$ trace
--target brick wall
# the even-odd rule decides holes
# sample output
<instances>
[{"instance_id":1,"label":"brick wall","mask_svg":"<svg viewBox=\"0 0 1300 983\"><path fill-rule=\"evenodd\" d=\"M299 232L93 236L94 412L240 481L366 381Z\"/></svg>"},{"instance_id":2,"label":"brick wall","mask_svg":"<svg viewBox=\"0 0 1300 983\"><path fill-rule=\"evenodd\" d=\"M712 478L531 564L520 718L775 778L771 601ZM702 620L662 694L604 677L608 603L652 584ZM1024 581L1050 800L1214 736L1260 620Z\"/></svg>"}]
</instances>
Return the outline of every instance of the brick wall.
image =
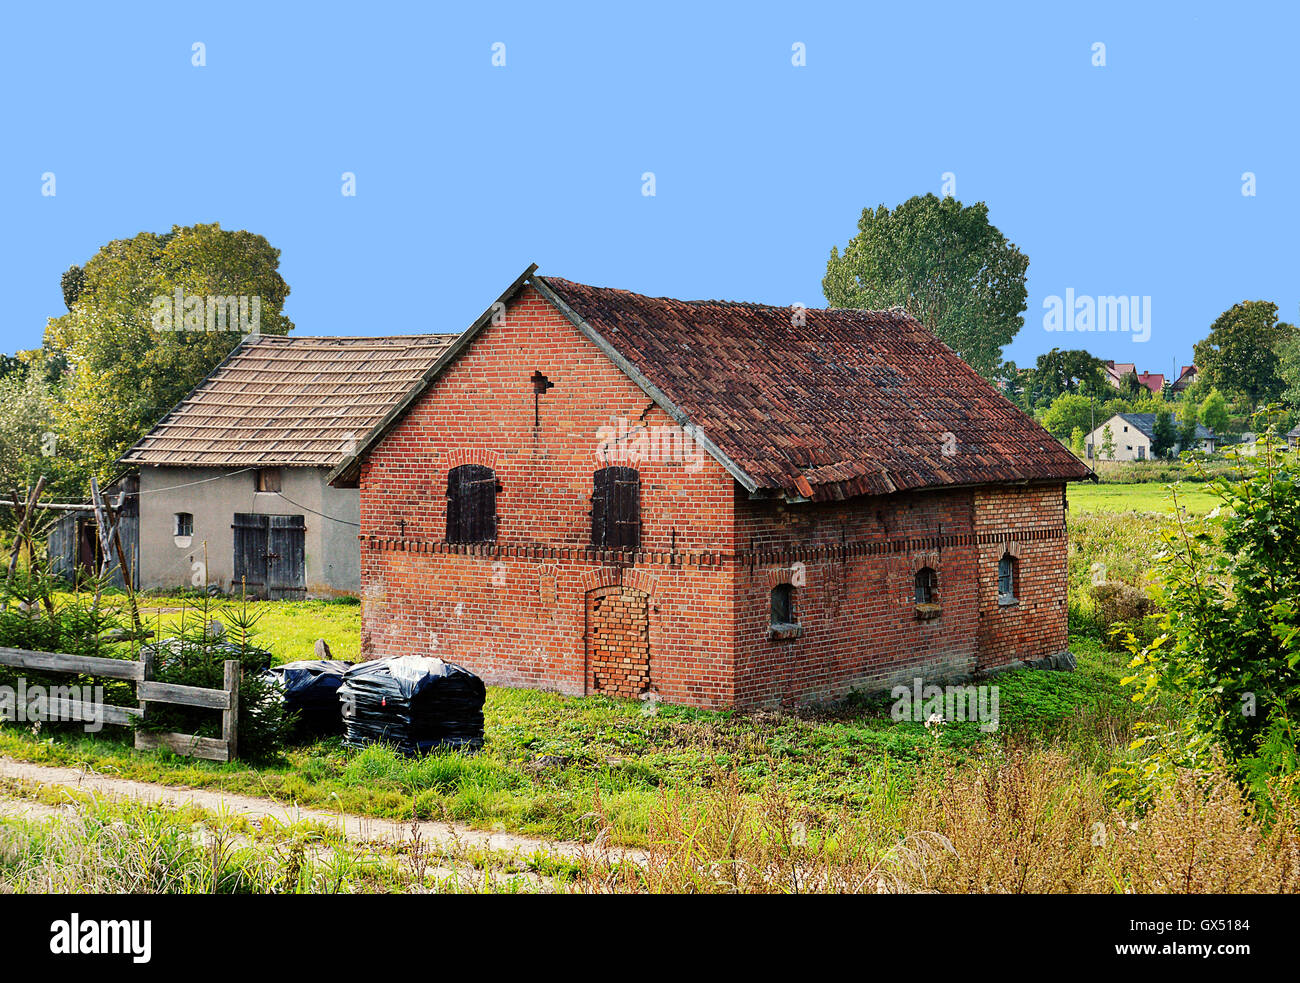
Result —
<instances>
[{"instance_id":1,"label":"brick wall","mask_svg":"<svg viewBox=\"0 0 1300 983\"><path fill-rule=\"evenodd\" d=\"M1067 539L1065 529L1065 494L1063 484L1039 487L982 489L975 492L975 526L980 556L980 667L996 668L1014 660L1035 660L1067 649ZM1017 574L1016 601L1012 605L998 603L998 564L1003 554L1014 556Z\"/></svg>"},{"instance_id":2,"label":"brick wall","mask_svg":"<svg viewBox=\"0 0 1300 983\"><path fill-rule=\"evenodd\" d=\"M965 675L975 669L979 594L977 556L972 535L972 493L965 490L857 499L845 503L781 505L738 498L737 537L742 547L754 550L754 563L738 565L736 584L738 694L743 703L790 704L842 697L854 688L879 689L920 676L929 680ZM800 630L796 638L771 638L769 630L770 593L775 582L792 583ZM939 614L925 619L918 614L915 599L915 574L927 565L937 573Z\"/></svg>"}]
</instances>

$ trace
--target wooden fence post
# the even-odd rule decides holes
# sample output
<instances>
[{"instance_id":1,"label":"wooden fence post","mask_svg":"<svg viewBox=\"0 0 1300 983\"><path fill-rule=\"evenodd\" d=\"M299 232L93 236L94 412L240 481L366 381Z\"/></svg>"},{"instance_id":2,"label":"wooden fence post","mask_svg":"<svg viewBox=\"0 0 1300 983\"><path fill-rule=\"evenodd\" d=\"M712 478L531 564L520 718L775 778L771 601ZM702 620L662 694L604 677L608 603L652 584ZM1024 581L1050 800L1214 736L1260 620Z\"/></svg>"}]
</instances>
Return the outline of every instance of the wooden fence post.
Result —
<instances>
[{"instance_id":1,"label":"wooden fence post","mask_svg":"<svg viewBox=\"0 0 1300 983\"><path fill-rule=\"evenodd\" d=\"M238 733L238 714L241 677L241 666L238 660L226 660L224 664L224 688L230 695L230 706L228 710L224 710L222 716L222 737L227 744L229 755L228 760L233 761L237 757Z\"/></svg>"},{"instance_id":2,"label":"wooden fence post","mask_svg":"<svg viewBox=\"0 0 1300 983\"><path fill-rule=\"evenodd\" d=\"M155 654L152 648L143 645L138 656L142 666L141 682L152 681L155 667ZM141 719L145 717L147 701L140 699L139 704Z\"/></svg>"}]
</instances>

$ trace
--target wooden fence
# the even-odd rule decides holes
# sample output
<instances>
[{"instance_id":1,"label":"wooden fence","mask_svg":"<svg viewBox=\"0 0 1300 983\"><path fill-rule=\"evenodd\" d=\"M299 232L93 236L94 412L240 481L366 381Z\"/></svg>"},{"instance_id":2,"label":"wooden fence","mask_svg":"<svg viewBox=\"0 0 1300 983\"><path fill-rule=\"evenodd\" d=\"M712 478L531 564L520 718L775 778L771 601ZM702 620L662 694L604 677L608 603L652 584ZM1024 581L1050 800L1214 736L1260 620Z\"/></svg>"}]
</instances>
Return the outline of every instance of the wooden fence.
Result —
<instances>
[{"instance_id":1,"label":"wooden fence","mask_svg":"<svg viewBox=\"0 0 1300 983\"><path fill-rule=\"evenodd\" d=\"M220 710L222 714L222 737L218 739L178 733L154 733L135 728L135 748L140 749L167 748L178 754L225 762L236 759L238 747L238 712L241 672L238 660L225 660L223 685L220 690L158 682L153 679L153 654L144 651L138 661L84 656L0 647L0 665L51 673L65 673L129 681L136 684L139 707L99 705L60 697L48 702L39 720L85 720L97 715L103 723L121 726L134 726L146 718L148 705L154 703Z\"/></svg>"}]
</instances>

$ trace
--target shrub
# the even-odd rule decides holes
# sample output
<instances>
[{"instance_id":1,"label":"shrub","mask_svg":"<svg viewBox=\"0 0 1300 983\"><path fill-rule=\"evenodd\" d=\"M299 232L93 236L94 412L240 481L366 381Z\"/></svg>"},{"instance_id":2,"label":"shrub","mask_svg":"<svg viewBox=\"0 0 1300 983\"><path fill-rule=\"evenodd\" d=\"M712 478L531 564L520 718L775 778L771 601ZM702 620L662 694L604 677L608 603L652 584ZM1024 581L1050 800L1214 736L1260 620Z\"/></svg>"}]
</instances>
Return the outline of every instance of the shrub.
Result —
<instances>
[{"instance_id":1,"label":"shrub","mask_svg":"<svg viewBox=\"0 0 1300 983\"><path fill-rule=\"evenodd\" d=\"M271 653L253 644L259 615L249 615L246 602L235 612L227 610L229 628L209 619L208 601L205 597L199 606L183 608L177 634L146 647L154 653L154 678L159 682L218 689L224 686L224 661L238 660L242 670L239 705L239 753L242 758L267 758L280 754L291 736L294 720L284 709L281 691L265 673L271 662ZM220 716L218 711L175 707L151 703L146 721L139 725L148 731L193 733L202 736L220 737Z\"/></svg>"},{"instance_id":2,"label":"shrub","mask_svg":"<svg viewBox=\"0 0 1300 983\"><path fill-rule=\"evenodd\" d=\"M1114 651L1124 648L1123 637L1127 632L1139 637L1144 637L1149 633L1146 620L1153 612L1154 604L1144 591L1127 583L1115 581L1105 581L1091 586L1090 594L1094 602L1095 618L1102 632L1104 643Z\"/></svg>"},{"instance_id":3,"label":"shrub","mask_svg":"<svg viewBox=\"0 0 1300 983\"><path fill-rule=\"evenodd\" d=\"M1300 470L1294 455L1279 453L1276 440L1265 437L1256 460L1242 459L1235 477L1219 476L1209 486L1223 504L1202 519L1177 512L1175 525L1162 534L1167 549L1157 566L1165 613L1160 618L1161 636L1143 648L1133 641L1133 674L1124 681L1136 689L1136 699L1150 706L1163 696L1176 700L1185 711L1175 726L1151 729L1139 742L1140 759L1121 773L1118 782L1131 786L1170 775L1176 766L1203 766L1211 749L1218 748L1240 777L1258 787L1269 775L1287 775L1296 769L1297 728L1300 724Z\"/></svg>"}]
</instances>

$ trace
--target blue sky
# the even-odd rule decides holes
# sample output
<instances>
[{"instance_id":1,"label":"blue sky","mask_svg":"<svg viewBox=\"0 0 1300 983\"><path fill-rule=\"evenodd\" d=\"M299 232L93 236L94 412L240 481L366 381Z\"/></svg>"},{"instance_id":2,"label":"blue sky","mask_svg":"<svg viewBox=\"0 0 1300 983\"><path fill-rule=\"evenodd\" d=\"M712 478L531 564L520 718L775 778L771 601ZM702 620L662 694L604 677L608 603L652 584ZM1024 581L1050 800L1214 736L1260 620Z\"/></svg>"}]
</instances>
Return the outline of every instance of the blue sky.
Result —
<instances>
[{"instance_id":1,"label":"blue sky","mask_svg":"<svg viewBox=\"0 0 1300 983\"><path fill-rule=\"evenodd\" d=\"M532 260L546 273L654 294L817 306L829 248L850 239L862 208L940 189L945 171L954 174L958 199L988 202L993 222L1030 257L1027 324L1005 354L1025 365L1051 346L1080 347L1157 372L1186 361L1216 315L1241 299L1272 299L1289 321L1300 316L1296 237L1300 176L1294 58L1300 15L1283 5L1065 5L883 4L306 5L225 3L11 6L0 42L4 151L0 156L0 204L4 217L0 350L38 346L46 318L63 312L58 276L112 239L210 220L260 233L282 251L281 270L293 290L285 310L302 334L373 334L462 330ZM1050 334L1042 327L1045 297L1075 294L1150 296L1151 336ZM356 197L341 195L342 172L356 173ZM206 45L206 67L191 65L193 42ZM56 174L56 196L41 196L43 173ZM506 67L492 66L493 43L505 43ZM1256 195L1242 196L1243 172L1255 174ZM655 173L656 196L641 194L645 171ZM796 41L806 46L806 66L790 64ZM1092 65L1094 42L1105 44L1105 67Z\"/></svg>"}]
</instances>

